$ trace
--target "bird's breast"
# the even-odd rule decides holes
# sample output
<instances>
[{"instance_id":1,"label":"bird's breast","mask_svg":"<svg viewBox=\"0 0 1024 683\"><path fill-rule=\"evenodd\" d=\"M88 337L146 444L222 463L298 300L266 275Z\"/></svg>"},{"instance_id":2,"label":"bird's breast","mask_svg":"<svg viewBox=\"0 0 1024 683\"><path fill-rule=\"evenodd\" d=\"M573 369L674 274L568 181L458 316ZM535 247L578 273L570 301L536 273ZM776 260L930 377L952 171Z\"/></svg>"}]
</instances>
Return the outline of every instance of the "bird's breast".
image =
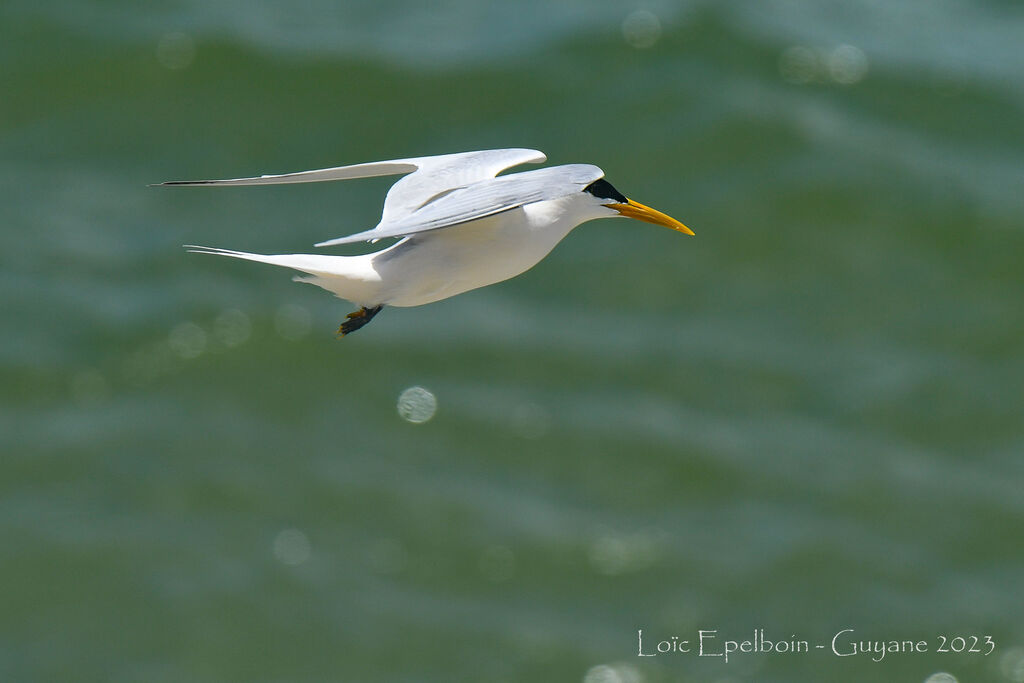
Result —
<instances>
[{"instance_id":1,"label":"bird's breast","mask_svg":"<svg viewBox=\"0 0 1024 683\"><path fill-rule=\"evenodd\" d=\"M374 267L380 273L383 287L391 301L381 301L396 306L414 306L440 300L473 289L499 282L521 274L542 260L575 225L566 221L556 202L540 202L460 225L412 236L381 253L374 261Z\"/></svg>"}]
</instances>

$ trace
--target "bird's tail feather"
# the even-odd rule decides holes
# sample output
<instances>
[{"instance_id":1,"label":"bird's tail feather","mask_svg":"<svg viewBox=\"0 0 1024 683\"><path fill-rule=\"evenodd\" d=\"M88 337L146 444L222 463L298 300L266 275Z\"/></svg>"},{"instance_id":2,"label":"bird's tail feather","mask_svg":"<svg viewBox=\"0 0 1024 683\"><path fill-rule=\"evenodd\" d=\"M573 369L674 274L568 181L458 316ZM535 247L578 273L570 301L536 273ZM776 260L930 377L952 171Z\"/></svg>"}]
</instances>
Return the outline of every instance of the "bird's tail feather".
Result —
<instances>
[{"instance_id":1,"label":"bird's tail feather","mask_svg":"<svg viewBox=\"0 0 1024 683\"><path fill-rule=\"evenodd\" d=\"M193 245L184 245L189 252L224 256L291 268L313 275L346 275L345 270L342 266L346 257L311 254L291 254L269 255L251 253L233 250Z\"/></svg>"},{"instance_id":2,"label":"bird's tail feather","mask_svg":"<svg viewBox=\"0 0 1024 683\"><path fill-rule=\"evenodd\" d=\"M189 252L224 256L285 267L305 273L307 275L293 277L295 281L316 285L333 293L337 296L361 305L380 305L379 277L368 264L365 257L316 254L290 254L268 255L195 245L184 245Z\"/></svg>"}]
</instances>

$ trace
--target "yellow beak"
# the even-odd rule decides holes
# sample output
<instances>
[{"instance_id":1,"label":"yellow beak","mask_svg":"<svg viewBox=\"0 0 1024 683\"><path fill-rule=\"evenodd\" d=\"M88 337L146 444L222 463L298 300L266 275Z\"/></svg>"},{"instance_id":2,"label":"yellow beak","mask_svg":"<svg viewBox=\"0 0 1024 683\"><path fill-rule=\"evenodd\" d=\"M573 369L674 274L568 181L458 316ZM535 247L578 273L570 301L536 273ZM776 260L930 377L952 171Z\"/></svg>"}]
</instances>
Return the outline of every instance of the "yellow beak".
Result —
<instances>
[{"instance_id":1,"label":"yellow beak","mask_svg":"<svg viewBox=\"0 0 1024 683\"><path fill-rule=\"evenodd\" d=\"M667 227L685 234L694 235L693 231L680 222L661 212L632 200L627 199L627 204L607 204L607 206L617 211L623 216Z\"/></svg>"}]
</instances>

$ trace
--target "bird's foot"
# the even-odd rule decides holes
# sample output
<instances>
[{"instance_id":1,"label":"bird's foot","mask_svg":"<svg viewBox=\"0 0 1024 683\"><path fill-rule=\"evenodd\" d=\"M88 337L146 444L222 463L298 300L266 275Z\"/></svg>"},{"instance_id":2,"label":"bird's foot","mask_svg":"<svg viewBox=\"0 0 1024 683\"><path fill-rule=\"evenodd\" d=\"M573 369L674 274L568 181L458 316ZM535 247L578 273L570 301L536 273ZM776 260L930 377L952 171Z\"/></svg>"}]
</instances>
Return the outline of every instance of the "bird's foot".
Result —
<instances>
[{"instance_id":1,"label":"bird's foot","mask_svg":"<svg viewBox=\"0 0 1024 683\"><path fill-rule=\"evenodd\" d=\"M345 321L341 323L337 333L340 338L361 328L372 320L373 317L382 310L383 305L378 305L370 308L364 306L360 310L347 314Z\"/></svg>"}]
</instances>

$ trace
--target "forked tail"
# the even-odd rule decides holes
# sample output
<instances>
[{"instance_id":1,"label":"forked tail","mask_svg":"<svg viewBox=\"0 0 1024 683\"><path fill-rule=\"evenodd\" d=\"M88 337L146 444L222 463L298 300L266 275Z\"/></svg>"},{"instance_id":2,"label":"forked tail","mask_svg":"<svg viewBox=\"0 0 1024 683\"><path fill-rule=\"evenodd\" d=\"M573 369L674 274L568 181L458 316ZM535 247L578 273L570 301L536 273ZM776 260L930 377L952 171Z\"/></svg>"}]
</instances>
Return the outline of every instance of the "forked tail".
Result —
<instances>
[{"instance_id":1,"label":"forked tail","mask_svg":"<svg viewBox=\"0 0 1024 683\"><path fill-rule=\"evenodd\" d=\"M375 306L383 302L379 300L379 278L366 257L360 256L342 256L318 254L290 254L268 255L195 245L184 245L189 252L223 256L280 266L306 273L308 277L296 276L294 280L316 285L331 292L337 296L362 306Z\"/></svg>"}]
</instances>

